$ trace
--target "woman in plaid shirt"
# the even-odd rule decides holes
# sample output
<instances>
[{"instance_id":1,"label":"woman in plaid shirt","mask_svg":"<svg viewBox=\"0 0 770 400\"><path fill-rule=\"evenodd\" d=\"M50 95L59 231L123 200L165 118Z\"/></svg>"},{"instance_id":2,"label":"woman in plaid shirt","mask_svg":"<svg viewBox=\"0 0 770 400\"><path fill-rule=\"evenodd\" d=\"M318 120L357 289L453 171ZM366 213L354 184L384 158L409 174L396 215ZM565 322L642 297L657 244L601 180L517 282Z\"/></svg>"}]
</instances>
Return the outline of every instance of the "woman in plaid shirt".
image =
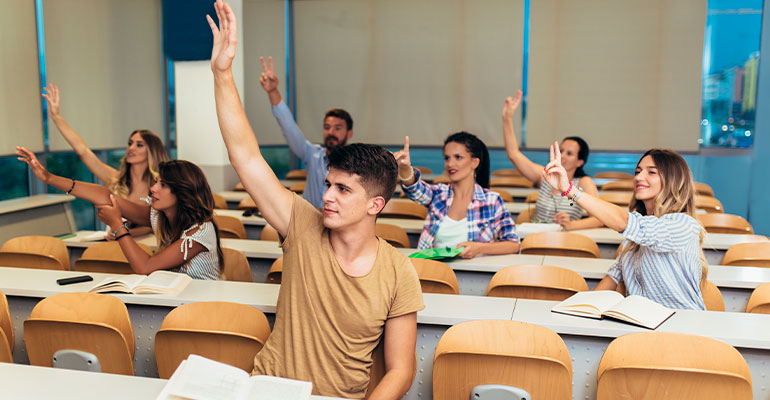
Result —
<instances>
[{"instance_id":1,"label":"woman in plaid shirt","mask_svg":"<svg viewBox=\"0 0 770 400\"><path fill-rule=\"evenodd\" d=\"M449 136L444 142L444 166L450 180L449 184L431 185L420 179L420 171L411 167L408 136L406 137L404 149L394 154L399 165L399 176L403 190L410 199L428 208L428 216L419 240L418 248L449 247L463 248L460 257L469 258L484 254L488 255L513 253L519 251L519 240L514 223L501 198L497 193L489 191L489 155L485 144L475 136L466 132L460 132Z\"/></svg>"}]
</instances>

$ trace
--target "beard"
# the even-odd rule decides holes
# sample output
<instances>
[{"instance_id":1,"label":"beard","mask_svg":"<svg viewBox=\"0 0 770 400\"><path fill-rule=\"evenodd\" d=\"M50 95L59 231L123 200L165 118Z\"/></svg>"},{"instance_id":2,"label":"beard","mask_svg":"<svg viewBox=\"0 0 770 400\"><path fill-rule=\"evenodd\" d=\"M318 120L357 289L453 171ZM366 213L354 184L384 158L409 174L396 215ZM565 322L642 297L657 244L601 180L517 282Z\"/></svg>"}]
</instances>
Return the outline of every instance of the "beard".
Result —
<instances>
[{"instance_id":1,"label":"beard","mask_svg":"<svg viewBox=\"0 0 770 400\"><path fill-rule=\"evenodd\" d=\"M324 141L324 145L328 150L332 150L338 147L344 146L345 145L347 140L345 138L341 141L336 138L337 137L332 136L328 136Z\"/></svg>"}]
</instances>

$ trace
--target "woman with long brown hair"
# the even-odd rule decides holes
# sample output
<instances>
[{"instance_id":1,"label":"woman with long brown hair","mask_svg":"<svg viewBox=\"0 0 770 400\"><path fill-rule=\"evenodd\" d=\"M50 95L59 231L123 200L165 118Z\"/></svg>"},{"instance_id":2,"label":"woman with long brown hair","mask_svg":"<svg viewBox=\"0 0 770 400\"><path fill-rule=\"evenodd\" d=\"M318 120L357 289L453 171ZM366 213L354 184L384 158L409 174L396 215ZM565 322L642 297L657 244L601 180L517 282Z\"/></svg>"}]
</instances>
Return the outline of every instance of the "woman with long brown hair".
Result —
<instances>
[{"instance_id":1,"label":"woman with long brown hair","mask_svg":"<svg viewBox=\"0 0 770 400\"><path fill-rule=\"evenodd\" d=\"M551 145L551 160L541 174L548 182L574 204L578 204L608 227L622 233L624 237L623 249L603 279L594 290L614 290L623 281L629 294L644 296L669 308L705 310L701 289L706 280L708 267L701 247L705 231L695 217L694 188L691 172L685 160L678 154L670 150L654 149L647 151L641 158L636 166L634 194L628 211L587 193L569 181L567 173L562 165L558 142Z\"/></svg>"},{"instance_id":2,"label":"woman with long brown hair","mask_svg":"<svg viewBox=\"0 0 770 400\"><path fill-rule=\"evenodd\" d=\"M23 147L16 147L18 159L28 164L35 175L43 182L96 205L99 219L113 228L110 234L119 243L133 270L140 274L148 274L156 270L168 269L187 274L196 279L219 279L223 264L218 228L213 220L214 199L204 174L194 163L178 160L159 163L158 178L150 189L150 196L142 205L114 195L102 186L50 174L39 162L33 152ZM158 239L158 248L152 256L144 252L132 238L132 231L122 218L142 226L151 226Z\"/></svg>"}]
</instances>

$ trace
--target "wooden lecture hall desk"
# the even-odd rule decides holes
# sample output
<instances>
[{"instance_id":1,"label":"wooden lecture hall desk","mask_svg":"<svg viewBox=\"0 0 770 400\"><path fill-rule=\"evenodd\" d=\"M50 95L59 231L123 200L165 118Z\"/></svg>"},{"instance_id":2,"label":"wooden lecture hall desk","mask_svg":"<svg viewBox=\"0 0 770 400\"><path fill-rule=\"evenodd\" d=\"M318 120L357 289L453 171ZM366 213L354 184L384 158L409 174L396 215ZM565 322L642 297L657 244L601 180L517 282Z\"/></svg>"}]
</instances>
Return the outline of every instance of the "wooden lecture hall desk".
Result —
<instances>
[{"instance_id":1,"label":"wooden lecture hall desk","mask_svg":"<svg viewBox=\"0 0 770 400\"><path fill-rule=\"evenodd\" d=\"M0 245L13 237L28 235L38 235L57 236L77 231L77 226L69 203L76 198L66 195L45 194L0 201Z\"/></svg>"},{"instance_id":2,"label":"wooden lecture hall desk","mask_svg":"<svg viewBox=\"0 0 770 400\"><path fill-rule=\"evenodd\" d=\"M0 363L0 382L4 399L47 399L70 400L93 399L129 400L154 400L166 385L167 380L163 379L81 371L5 363ZM311 396L311 400L333 400L338 398L319 396Z\"/></svg>"},{"instance_id":3,"label":"wooden lecture hall desk","mask_svg":"<svg viewBox=\"0 0 770 400\"><path fill-rule=\"evenodd\" d=\"M430 399L432 392L432 365L435 348L441 335L452 325L468 320L489 319L515 320L538 324L554 330L564 339L571 354L573 370L573 399L596 398L596 369L604 350L611 340L626 333L646 331L633 325L607 320L597 320L556 314L549 311L556 302L518 299L432 294L423 294L426 308L418 313L418 334L417 341L418 373L405 399ZM198 301L227 301L243 303L259 308L273 321L279 286L267 284L218 281L193 281L179 296L149 295L115 295L127 304L136 337L135 371L138 376L157 377L154 355L154 336L166 314L177 305ZM770 379L767 375L767 367L770 363L770 315L699 311L678 311L662 325L658 330L698 334L723 341L737 348L749 364L752 374L755 398L767 399ZM6 268L0 267L0 289L7 295L16 337L14 361L23 365L28 362L23 342L22 327L32 308L41 298L63 292L85 291L108 274L90 273L96 281L60 287L54 281L59 278L78 275L80 272Z\"/></svg>"}]
</instances>

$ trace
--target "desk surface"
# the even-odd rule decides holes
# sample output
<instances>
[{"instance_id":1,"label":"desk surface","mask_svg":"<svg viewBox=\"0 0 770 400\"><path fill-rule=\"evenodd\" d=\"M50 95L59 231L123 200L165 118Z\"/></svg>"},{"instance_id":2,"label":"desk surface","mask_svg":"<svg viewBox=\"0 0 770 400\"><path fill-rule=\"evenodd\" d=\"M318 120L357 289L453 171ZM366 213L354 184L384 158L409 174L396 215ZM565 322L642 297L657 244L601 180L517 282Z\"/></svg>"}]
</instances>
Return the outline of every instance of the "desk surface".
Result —
<instances>
[{"instance_id":1,"label":"desk surface","mask_svg":"<svg viewBox=\"0 0 770 400\"><path fill-rule=\"evenodd\" d=\"M71 201L75 199L73 196L60 194L43 194L0 201L0 214L4 214L18 211L46 206L54 204L62 203Z\"/></svg>"}]
</instances>

